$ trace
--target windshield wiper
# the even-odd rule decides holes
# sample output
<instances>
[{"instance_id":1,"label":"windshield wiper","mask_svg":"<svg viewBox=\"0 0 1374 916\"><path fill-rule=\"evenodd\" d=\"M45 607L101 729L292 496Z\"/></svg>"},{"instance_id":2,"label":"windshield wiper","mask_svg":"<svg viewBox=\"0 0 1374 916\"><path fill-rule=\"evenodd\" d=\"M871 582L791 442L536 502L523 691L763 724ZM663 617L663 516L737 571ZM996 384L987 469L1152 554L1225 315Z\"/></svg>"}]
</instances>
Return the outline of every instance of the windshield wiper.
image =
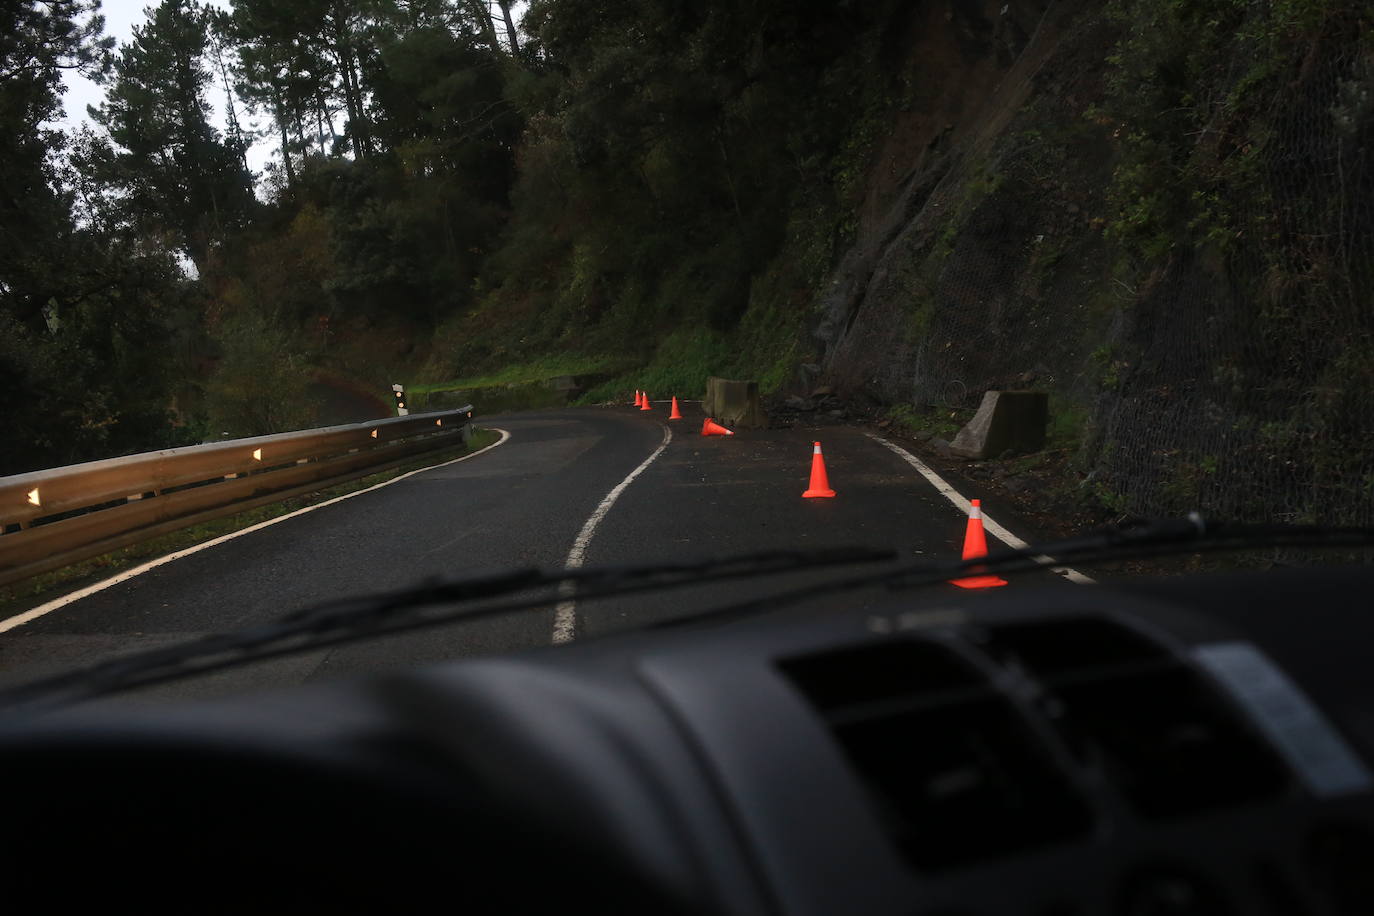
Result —
<instances>
[{"instance_id":1,"label":"windshield wiper","mask_svg":"<svg viewBox=\"0 0 1374 916\"><path fill-rule=\"evenodd\" d=\"M893 590L936 584L973 572L1008 573L1060 568L1070 561L1079 565L1171 555L1288 547L1305 549L1366 548L1374 545L1374 528L1250 524L1208 521L1196 512L1186 517L1102 530L1083 536L1017 548L990 550L986 557L964 561L914 563L874 576L846 578L651 624L651 629L740 619L786 608L799 601L877 584Z\"/></svg>"},{"instance_id":2,"label":"windshield wiper","mask_svg":"<svg viewBox=\"0 0 1374 916\"><path fill-rule=\"evenodd\" d=\"M896 559L895 551L847 548L837 550L773 552L683 563L545 571L530 569L457 581L431 581L409 589L330 602L289 614L271 623L120 658L0 692L0 709L35 711L264 660L429 627L549 607L560 600L601 598L849 564L887 562ZM1249 525L1207 522L1195 514L1186 519L1162 521L1017 549L991 551L985 558L966 561L922 562L806 586L752 601L708 609L649 626L660 627L738 619L783 609L800 601L865 587L908 588L946 581L976 569L1002 573L1173 554L1276 547L1366 547L1374 544L1374 528L1329 528L1317 526Z\"/></svg>"},{"instance_id":3,"label":"windshield wiper","mask_svg":"<svg viewBox=\"0 0 1374 916\"><path fill-rule=\"evenodd\" d=\"M636 566L609 566L549 571L532 568L460 580L431 580L409 589L333 601L295 611L271 622L150 651L132 654L0 691L0 709L36 711L255 662L448 623L473 620L551 606L559 601L608 597L835 566L893 561L896 552L855 547L807 551L773 551L716 559Z\"/></svg>"}]
</instances>

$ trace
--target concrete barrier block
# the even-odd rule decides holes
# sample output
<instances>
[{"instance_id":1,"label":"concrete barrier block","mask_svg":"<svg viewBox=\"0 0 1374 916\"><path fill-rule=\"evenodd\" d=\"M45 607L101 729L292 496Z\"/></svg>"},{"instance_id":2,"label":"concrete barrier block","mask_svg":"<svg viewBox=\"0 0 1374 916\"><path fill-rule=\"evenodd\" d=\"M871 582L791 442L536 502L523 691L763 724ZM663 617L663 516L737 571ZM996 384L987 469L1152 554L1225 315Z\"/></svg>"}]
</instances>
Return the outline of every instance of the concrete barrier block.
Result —
<instances>
[{"instance_id":1,"label":"concrete barrier block","mask_svg":"<svg viewBox=\"0 0 1374 916\"><path fill-rule=\"evenodd\" d=\"M707 416L712 417L727 427L765 428L768 421L760 400L757 382L708 377L703 409Z\"/></svg>"},{"instance_id":2,"label":"concrete barrier block","mask_svg":"<svg viewBox=\"0 0 1374 916\"><path fill-rule=\"evenodd\" d=\"M995 458L1007 453L1025 453L1037 451L1044 447L1048 414L1048 395L1044 392L1022 391L987 391L984 396L979 408L972 420L962 428L950 445L950 451L957 456L972 458Z\"/></svg>"}]
</instances>

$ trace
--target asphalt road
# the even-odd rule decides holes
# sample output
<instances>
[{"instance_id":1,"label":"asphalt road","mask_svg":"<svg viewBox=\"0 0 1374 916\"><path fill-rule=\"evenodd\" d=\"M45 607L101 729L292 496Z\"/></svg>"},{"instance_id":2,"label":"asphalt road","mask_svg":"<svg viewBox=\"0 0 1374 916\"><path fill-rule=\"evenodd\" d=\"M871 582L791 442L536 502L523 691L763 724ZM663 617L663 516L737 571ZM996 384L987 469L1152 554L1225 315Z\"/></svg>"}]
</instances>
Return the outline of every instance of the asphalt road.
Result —
<instances>
[{"instance_id":1,"label":"asphalt road","mask_svg":"<svg viewBox=\"0 0 1374 916\"><path fill-rule=\"evenodd\" d=\"M605 509L585 550L585 565L647 563L788 548L863 546L895 548L902 560L955 558L960 548L966 518L908 464L853 426L744 431L733 437L700 437L701 413L688 406L686 420L668 423L665 409L593 408L524 413L484 419L483 424L510 432L508 441L482 455L420 474L168 563L0 635L0 682L14 683L128 652L264 622L319 601L403 587L428 577L465 575L530 566L560 568L593 513ZM512 617L459 624L283 659L150 691L156 698L212 695L548 645L555 627L555 609L543 608ZM722 583L576 606L574 633L582 639L856 572L853 568L764 580ZM814 438L822 441L835 499L804 499ZM665 428L672 431L667 446L605 510L607 495L664 443ZM883 596L857 593L838 600L867 602Z\"/></svg>"}]
</instances>

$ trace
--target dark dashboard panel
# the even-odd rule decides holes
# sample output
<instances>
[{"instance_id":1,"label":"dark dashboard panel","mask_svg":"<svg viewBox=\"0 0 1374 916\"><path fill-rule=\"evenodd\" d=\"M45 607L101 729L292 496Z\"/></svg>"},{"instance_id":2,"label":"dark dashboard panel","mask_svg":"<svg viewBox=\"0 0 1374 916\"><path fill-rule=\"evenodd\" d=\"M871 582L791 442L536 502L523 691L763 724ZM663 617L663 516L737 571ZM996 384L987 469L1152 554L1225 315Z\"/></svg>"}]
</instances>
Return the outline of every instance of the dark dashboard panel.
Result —
<instances>
[{"instance_id":1,"label":"dark dashboard panel","mask_svg":"<svg viewBox=\"0 0 1374 916\"><path fill-rule=\"evenodd\" d=\"M145 845L215 829L227 833L207 845L232 861L236 876L268 893L282 879L280 837L297 837L297 861L353 861L386 843L373 882L434 852L432 838L451 835L449 854L481 867L463 869L469 909L519 911L582 901L615 911L843 914L1325 914L1374 913L1374 805L1369 767L1374 693L1366 669L1370 573L1338 569L1193 580L898 600L889 609L782 615L730 625L646 632L500 659L476 660L383 680L171 709L98 707L0 728L0 773L62 803L11 805L3 853L11 874L22 875L28 856L96 855L114 872L149 851L69 839L110 835L109 820L143 816ZM221 806L214 806L169 764L194 757L218 774ZM318 829L303 835L282 798L307 799ZM167 804L157 790L173 784L196 804ZM74 831L71 825L100 816L105 827Z\"/></svg>"}]
</instances>

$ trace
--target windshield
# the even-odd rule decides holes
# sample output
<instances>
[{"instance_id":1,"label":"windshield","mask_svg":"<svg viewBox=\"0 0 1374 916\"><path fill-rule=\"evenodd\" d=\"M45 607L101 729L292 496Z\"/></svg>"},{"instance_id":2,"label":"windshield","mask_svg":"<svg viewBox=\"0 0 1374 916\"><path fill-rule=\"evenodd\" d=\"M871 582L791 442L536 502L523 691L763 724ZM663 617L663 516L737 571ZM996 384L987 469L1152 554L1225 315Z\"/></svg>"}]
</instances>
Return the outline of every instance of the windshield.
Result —
<instances>
[{"instance_id":1,"label":"windshield","mask_svg":"<svg viewBox=\"0 0 1374 916\"><path fill-rule=\"evenodd\" d=\"M1080 589L1144 576L1369 560L1353 537L1314 555L1314 532L1374 526L1374 19L1359 5L1331 2L1007 4L634 2L334 3L320 10L283 0L21 3L0 14L0 504L0 688L225 632L258 633L303 608L379 614L474 599L520 606L423 629L329 645L159 688L152 696L203 696L526 649L644 628L786 593L791 610L885 601L894 571L955 602L987 589ZM1158 556L1158 539L1192 543L1221 533L1256 550ZM1106 528L1150 533L1146 540L1076 542ZM1032 570L971 562L1010 549ZM469 583L432 602L414 588Z\"/></svg>"}]
</instances>

